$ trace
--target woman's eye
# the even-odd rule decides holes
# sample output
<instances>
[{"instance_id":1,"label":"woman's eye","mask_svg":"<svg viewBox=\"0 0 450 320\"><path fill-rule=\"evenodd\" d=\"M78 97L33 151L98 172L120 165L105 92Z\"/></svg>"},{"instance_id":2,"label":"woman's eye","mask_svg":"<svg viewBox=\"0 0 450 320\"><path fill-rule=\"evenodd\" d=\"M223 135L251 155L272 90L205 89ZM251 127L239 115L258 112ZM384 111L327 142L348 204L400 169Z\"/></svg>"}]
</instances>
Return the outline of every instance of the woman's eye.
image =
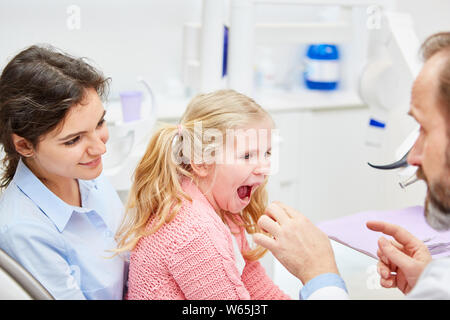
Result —
<instances>
[{"instance_id":1,"label":"woman's eye","mask_svg":"<svg viewBox=\"0 0 450 320\"><path fill-rule=\"evenodd\" d=\"M244 159L248 160L249 158L250 160L250 155L251 154L247 153L244 155Z\"/></svg>"},{"instance_id":2,"label":"woman's eye","mask_svg":"<svg viewBox=\"0 0 450 320\"><path fill-rule=\"evenodd\" d=\"M265 154L266 157L270 157L272 155L271 151L267 151Z\"/></svg>"},{"instance_id":3,"label":"woman's eye","mask_svg":"<svg viewBox=\"0 0 450 320\"><path fill-rule=\"evenodd\" d=\"M75 137L75 138L64 143L64 145L69 146L71 146L75 144L80 140L80 136L79 136Z\"/></svg>"}]
</instances>

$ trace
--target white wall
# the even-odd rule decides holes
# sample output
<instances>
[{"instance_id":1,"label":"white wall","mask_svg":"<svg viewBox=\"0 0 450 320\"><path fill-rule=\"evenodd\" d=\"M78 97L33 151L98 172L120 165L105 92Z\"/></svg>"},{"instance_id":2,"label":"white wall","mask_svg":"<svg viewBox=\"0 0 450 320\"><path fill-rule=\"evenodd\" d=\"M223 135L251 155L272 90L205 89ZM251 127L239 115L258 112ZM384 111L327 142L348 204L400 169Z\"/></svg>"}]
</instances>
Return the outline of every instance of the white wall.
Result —
<instances>
[{"instance_id":1,"label":"white wall","mask_svg":"<svg viewBox=\"0 0 450 320\"><path fill-rule=\"evenodd\" d=\"M201 0L149 0L113 1L63 0L56 1L48 0L33 1L29 0L1 0L0 5L0 69L15 54L25 47L35 43L50 43L72 54L89 57L101 68L105 74L113 78L112 95L116 95L118 91L134 88L137 75L144 75L160 94L164 94L169 79L181 79L182 28L185 22L201 22ZM450 29L450 20L447 15L450 10L450 0L399 0L395 2L398 9L412 14L415 21L415 27L420 40L437 31ZM274 22L315 21L333 18L336 14L335 8L331 7L320 8L307 6L277 6L266 5L256 7L256 22ZM66 11L73 4L80 8L80 29L70 30L66 24L71 15Z\"/></svg>"},{"instance_id":2,"label":"white wall","mask_svg":"<svg viewBox=\"0 0 450 320\"><path fill-rule=\"evenodd\" d=\"M0 5L0 69L16 54L27 46L38 43L49 43L73 55L89 57L105 74L113 79L111 90L112 99L117 96L118 91L132 89L136 85L135 80L138 75L144 76L159 94L165 94L170 79L181 80L181 69L183 24L189 22L200 22L202 0L135 0L125 1L113 0L109 1L103 0L92 1L86 0L42 0L38 1L26 0L1 0ZM296 21L309 21L322 18L333 13L333 9L324 11L317 11L316 8L291 6L278 8L269 5L260 7L256 11L257 22ZM73 15L68 10L73 4L80 9L80 29L72 29L67 25Z\"/></svg>"},{"instance_id":3,"label":"white wall","mask_svg":"<svg viewBox=\"0 0 450 320\"><path fill-rule=\"evenodd\" d=\"M396 0L396 8L400 11L409 13L413 16L415 25L415 30L420 41L422 41L431 34L442 31L450 31L450 1L446 0L429 0L425 1L421 0Z\"/></svg>"},{"instance_id":4,"label":"white wall","mask_svg":"<svg viewBox=\"0 0 450 320\"><path fill-rule=\"evenodd\" d=\"M37 43L49 43L77 56L86 56L93 60L107 76L113 77L112 94L116 95L118 90L133 89L137 75L144 75L151 84L162 89L166 80L171 77L178 77L181 69L182 29L183 23L190 21L200 21L201 13L201 0L136 0L126 1L52 0L29 1L23 0L1 0L0 5L0 69L15 54L25 47ZM70 17L66 10L72 5L79 6L81 19L80 29L69 30L66 22Z\"/></svg>"}]
</instances>

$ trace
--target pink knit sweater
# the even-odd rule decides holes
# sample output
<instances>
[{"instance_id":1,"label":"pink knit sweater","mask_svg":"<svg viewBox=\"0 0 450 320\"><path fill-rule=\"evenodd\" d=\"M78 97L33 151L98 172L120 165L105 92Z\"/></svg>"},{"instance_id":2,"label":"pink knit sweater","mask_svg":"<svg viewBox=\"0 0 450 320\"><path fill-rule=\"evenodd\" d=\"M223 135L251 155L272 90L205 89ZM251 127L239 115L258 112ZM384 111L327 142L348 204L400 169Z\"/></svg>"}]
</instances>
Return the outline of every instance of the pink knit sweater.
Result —
<instances>
[{"instance_id":1,"label":"pink knit sweater","mask_svg":"<svg viewBox=\"0 0 450 320\"><path fill-rule=\"evenodd\" d=\"M288 295L284 294L271 280L266 274L264 269L258 261L246 261L242 274L238 270L232 240L233 235L228 226L224 224L204 196L194 184L185 180L182 185L184 191L192 197L193 202L184 201L182 208L173 220L162 227L155 233L140 240L130 256L130 264L127 299L291 299ZM236 238L241 251L249 249L243 227L232 226L233 232L238 229L239 233Z\"/></svg>"}]
</instances>

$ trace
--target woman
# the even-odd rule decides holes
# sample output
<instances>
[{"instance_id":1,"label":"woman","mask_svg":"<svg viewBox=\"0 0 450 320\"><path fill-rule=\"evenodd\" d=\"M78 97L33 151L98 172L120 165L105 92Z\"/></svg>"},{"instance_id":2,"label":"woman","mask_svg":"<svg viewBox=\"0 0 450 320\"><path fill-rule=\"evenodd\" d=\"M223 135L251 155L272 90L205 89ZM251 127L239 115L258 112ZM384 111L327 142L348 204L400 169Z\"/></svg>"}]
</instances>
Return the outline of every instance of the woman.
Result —
<instances>
[{"instance_id":1,"label":"woman","mask_svg":"<svg viewBox=\"0 0 450 320\"><path fill-rule=\"evenodd\" d=\"M123 258L117 256L111 259L108 250L115 248L114 235L123 213L123 207L117 194L102 176L102 155L106 152L105 143L109 139L101 97L105 97L108 81L101 73L84 61L59 52L52 48L33 46L17 54L5 67L0 78L0 125L2 129L0 140L5 153L3 161L4 173L0 180L0 186L4 190L0 203L0 248L23 266L57 299L122 299L127 265Z\"/></svg>"}]
</instances>

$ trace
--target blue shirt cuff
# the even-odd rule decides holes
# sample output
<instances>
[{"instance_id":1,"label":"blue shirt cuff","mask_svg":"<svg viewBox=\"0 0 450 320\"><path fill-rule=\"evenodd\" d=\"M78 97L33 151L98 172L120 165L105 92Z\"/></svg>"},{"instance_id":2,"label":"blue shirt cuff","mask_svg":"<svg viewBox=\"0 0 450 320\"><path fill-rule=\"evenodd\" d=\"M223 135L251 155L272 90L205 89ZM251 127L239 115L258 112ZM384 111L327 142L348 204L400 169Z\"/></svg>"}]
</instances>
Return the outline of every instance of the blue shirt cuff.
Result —
<instances>
[{"instance_id":1,"label":"blue shirt cuff","mask_svg":"<svg viewBox=\"0 0 450 320\"><path fill-rule=\"evenodd\" d=\"M309 298L309 296L319 289L326 287L332 286L341 288L348 293L345 283L341 277L337 274L333 273L326 273L315 277L309 281L304 285L300 291L299 296L300 300L305 300Z\"/></svg>"}]
</instances>

